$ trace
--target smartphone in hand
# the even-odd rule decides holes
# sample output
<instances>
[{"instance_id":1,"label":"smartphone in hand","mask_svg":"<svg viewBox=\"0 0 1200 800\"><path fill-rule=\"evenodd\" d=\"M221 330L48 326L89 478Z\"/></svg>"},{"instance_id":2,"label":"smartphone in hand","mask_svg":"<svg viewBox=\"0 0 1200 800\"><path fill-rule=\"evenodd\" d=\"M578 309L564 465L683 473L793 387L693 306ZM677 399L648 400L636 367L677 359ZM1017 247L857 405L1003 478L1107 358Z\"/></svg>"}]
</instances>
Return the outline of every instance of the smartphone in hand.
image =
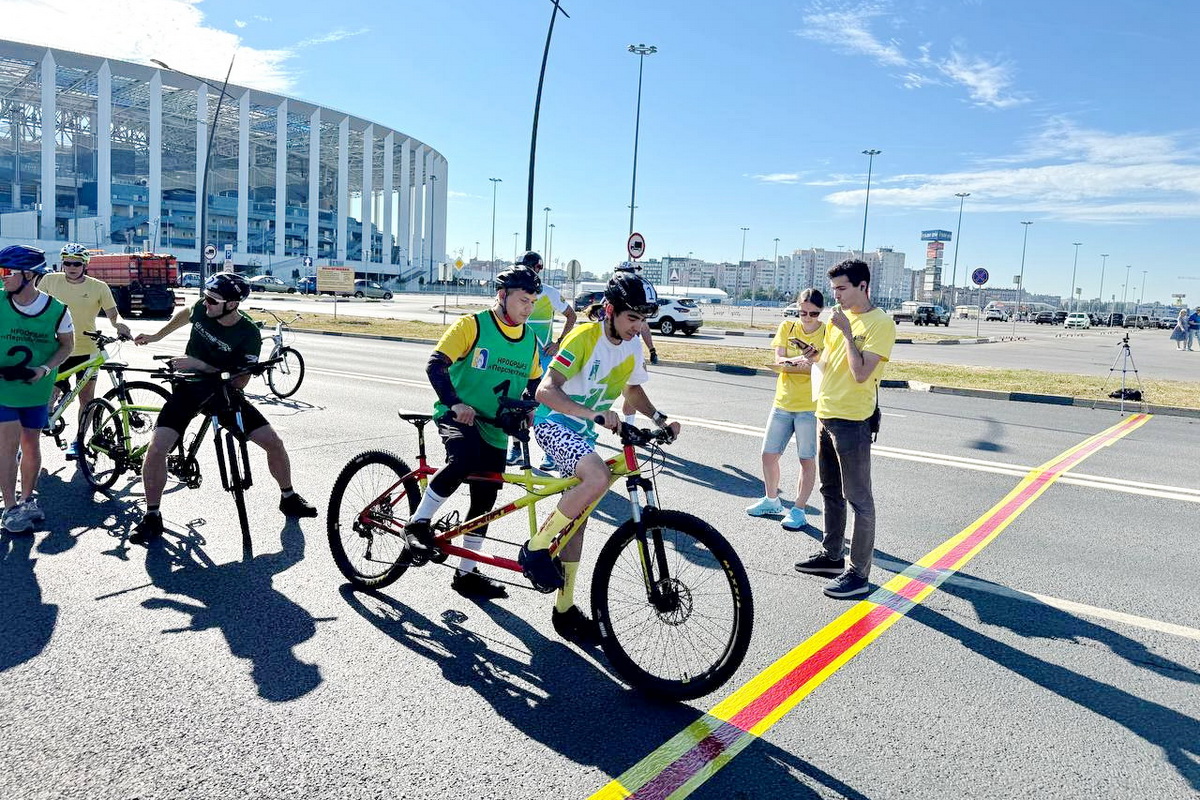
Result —
<instances>
[{"instance_id":1,"label":"smartphone in hand","mask_svg":"<svg viewBox=\"0 0 1200 800\"><path fill-rule=\"evenodd\" d=\"M789 338L789 343L793 346L799 348L805 357L811 357L819 352L814 346L795 337Z\"/></svg>"}]
</instances>

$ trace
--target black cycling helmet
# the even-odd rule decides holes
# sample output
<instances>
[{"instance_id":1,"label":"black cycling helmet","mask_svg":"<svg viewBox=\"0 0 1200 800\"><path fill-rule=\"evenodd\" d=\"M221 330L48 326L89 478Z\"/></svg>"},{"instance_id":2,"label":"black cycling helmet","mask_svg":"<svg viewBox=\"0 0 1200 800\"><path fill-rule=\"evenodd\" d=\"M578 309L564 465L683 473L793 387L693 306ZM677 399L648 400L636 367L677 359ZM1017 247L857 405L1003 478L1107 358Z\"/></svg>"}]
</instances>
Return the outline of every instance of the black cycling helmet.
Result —
<instances>
[{"instance_id":1,"label":"black cycling helmet","mask_svg":"<svg viewBox=\"0 0 1200 800\"><path fill-rule=\"evenodd\" d=\"M640 276L630 272L620 271L608 283L604 293L605 297L614 307L615 314L628 310L644 316L652 316L658 310L658 297L653 285Z\"/></svg>"},{"instance_id":2,"label":"black cycling helmet","mask_svg":"<svg viewBox=\"0 0 1200 800\"><path fill-rule=\"evenodd\" d=\"M532 251L527 251L519 260L515 262L515 266L521 267L525 267L532 270L543 265L543 260L539 253Z\"/></svg>"},{"instance_id":3,"label":"black cycling helmet","mask_svg":"<svg viewBox=\"0 0 1200 800\"><path fill-rule=\"evenodd\" d=\"M495 281L495 290L510 290L515 289L522 290L535 295L540 294L542 290L542 283L539 276L532 269L522 266L517 266L497 274Z\"/></svg>"},{"instance_id":4,"label":"black cycling helmet","mask_svg":"<svg viewBox=\"0 0 1200 800\"><path fill-rule=\"evenodd\" d=\"M11 245L0 250L0 268L18 271L26 271L41 275L45 274L51 271L46 263L44 251L27 245Z\"/></svg>"},{"instance_id":5,"label":"black cycling helmet","mask_svg":"<svg viewBox=\"0 0 1200 800\"><path fill-rule=\"evenodd\" d=\"M227 302L239 302L246 299L251 291L248 282L239 274L227 272L218 272L209 277L206 282L204 288L206 292L210 292L220 297Z\"/></svg>"}]
</instances>

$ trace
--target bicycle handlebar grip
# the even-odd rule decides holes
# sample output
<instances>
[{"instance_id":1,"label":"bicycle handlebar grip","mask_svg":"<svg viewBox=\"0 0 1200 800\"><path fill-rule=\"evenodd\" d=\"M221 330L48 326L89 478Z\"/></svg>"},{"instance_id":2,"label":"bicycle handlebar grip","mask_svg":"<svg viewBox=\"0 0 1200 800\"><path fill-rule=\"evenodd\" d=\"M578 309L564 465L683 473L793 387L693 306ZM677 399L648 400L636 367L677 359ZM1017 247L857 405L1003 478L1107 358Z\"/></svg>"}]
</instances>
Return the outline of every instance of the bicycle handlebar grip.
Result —
<instances>
[{"instance_id":1,"label":"bicycle handlebar grip","mask_svg":"<svg viewBox=\"0 0 1200 800\"><path fill-rule=\"evenodd\" d=\"M164 361L173 359L177 357L173 355L166 355L159 354L151 356L153 360L160 360Z\"/></svg>"},{"instance_id":2,"label":"bicycle handlebar grip","mask_svg":"<svg viewBox=\"0 0 1200 800\"><path fill-rule=\"evenodd\" d=\"M601 425L605 424L606 420L605 416L600 414L596 414L592 418L594 422Z\"/></svg>"}]
</instances>

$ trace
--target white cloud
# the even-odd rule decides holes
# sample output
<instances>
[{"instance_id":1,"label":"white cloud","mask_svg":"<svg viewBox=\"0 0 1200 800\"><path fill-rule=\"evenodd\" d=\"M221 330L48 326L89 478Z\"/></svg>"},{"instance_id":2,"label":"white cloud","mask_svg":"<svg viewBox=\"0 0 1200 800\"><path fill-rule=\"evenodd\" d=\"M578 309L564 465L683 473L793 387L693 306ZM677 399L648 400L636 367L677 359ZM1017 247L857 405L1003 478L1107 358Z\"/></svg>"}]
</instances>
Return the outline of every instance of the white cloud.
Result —
<instances>
[{"instance_id":1,"label":"white cloud","mask_svg":"<svg viewBox=\"0 0 1200 800\"><path fill-rule=\"evenodd\" d=\"M246 27L248 23L242 20L235 20L234 23L236 27L240 29Z\"/></svg>"},{"instance_id":2,"label":"white cloud","mask_svg":"<svg viewBox=\"0 0 1200 800\"><path fill-rule=\"evenodd\" d=\"M761 174L752 176L757 180L764 183L793 184L798 183L802 175L798 173L772 173L770 174Z\"/></svg>"},{"instance_id":3,"label":"white cloud","mask_svg":"<svg viewBox=\"0 0 1200 800\"><path fill-rule=\"evenodd\" d=\"M886 6L880 3L862 3L854 6L844 5L834 6L818 2L808 10L803 19L805 26L797 35L824 43L840 51L869 56L882 64L890 66L907 66L909 62L895 41L883 42L870 31L870 20L888 14Z\"/></svg>"},{"instance_id":4,"label":"white cloud","mask_svg":"<svg viewBox=\"0 0 1200 800\"><path fill-rule=\"evenodd\" d=\"M231 57L235 60L230 82L277 93L289 93L295 85L290 64L302 48L334 41L365 32L336 31L281 49L262 49L246 45L239 34L206 25L202 0L103 0L103 13L97 13L98 0L0 0L0 18L4 18L8 37L34 44L150 65L151 59L161 60L180 70L217 81L223 80ZM237 19L234 23L240 30L248 24ZM269 18L254 16L256 21L269 22ZM128 20L138 20L135 27Z\"/></svg>"},{"instance_id":5,"label":"white cloud","mask_svg":"<svg viewBox=\"0 0 1200 800\"><path fill-rule=\"evenodd\" d=\"M1009 64L993 63L979 57L968 56L953 50L949 58L938 62L937 67L942 74L966 88L972 100L978 105L1002 109L1011 107L1026 102L1024 98L1012 93L1010 88L1012 83L1012 68Z\"/></svg>"},{"instance_id":6,"label":"white cloud","mask_svg":"<svg viewBox=\"0 0 1200 800\"><path fill-rule=\"evenodd\" d=\"M938 174L917 174L886 177L871 187L872 206L935 209L952 205L955 192L971 191L971 208L977 212L1021 212L1082 221L1118 222L1132 218L1192 218L1200 216L1200 159L1194 151L1185 150L1174 136L1116 134L1079 129L1066 120L1055 119L1035 137L1026 153L1003 160L1013 167L986 167L978 170ZM865 188L827 194L825 200L833 205L857 208L863 204Z\"/></svg>"}]
</instances>

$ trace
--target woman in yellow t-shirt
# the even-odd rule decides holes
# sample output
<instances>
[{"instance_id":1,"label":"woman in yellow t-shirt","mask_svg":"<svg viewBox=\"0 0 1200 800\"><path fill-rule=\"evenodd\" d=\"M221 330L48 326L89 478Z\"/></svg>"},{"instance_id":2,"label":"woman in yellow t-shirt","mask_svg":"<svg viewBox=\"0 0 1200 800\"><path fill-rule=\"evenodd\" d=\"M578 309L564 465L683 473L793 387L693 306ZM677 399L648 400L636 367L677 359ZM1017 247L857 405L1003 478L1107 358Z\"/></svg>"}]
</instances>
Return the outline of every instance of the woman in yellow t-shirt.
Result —
<instances>
[{"instance_id":1,"label":"woman in yellow t-shirt","mask_svg":"<svg viewBox=\"0 0 1200 800\"><path fill-rule=\"evenodd\" d=\"M798 299L799 321L786 319L781 323L771 343L775 351L775 360L779 373L773 406L768 419L762 451L762 462L765 496L745 510L752 516L784 514L784 508L778 496L781 455L795 436L800 466L795 503L782 520L781 526L788 531L799 531L807 525L805 508L816 481L816 404L812 395L809 361L801 355L800 341L821 350L824 346L825 326L818 320L824 305L823 293L813 287L802 291Z\"/></svg>"}]
</instances>

